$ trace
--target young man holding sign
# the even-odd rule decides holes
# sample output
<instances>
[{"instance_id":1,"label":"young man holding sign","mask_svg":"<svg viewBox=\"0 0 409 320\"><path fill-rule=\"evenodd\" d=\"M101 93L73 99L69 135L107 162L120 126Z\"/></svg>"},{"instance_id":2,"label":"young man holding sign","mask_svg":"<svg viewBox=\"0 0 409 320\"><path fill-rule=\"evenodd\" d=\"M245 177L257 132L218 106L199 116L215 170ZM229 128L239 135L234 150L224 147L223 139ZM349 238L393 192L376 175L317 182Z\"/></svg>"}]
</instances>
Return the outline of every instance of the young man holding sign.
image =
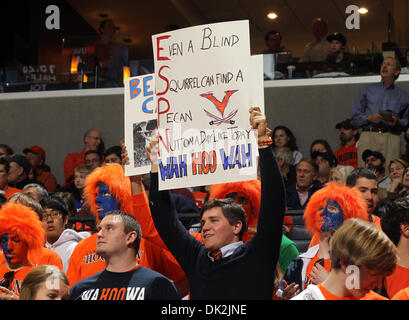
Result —
<instances>
[{"instance_id":1,"label":"young man holding sign","mask_svg":"<svg viewBox=\"0 0 409 320\"><path fill-rule=\"evenodd\" d=\"M158 191L157 141L151 143L147 150L152 163L151 176L150 198L151 214L158 232L168 248L184 270L189 280L191 299L272 299L274 287L274 271L278 259L282 234L282 226L285 209L285 188L277 162L267 141L270 141L265 115L261 113L259 108L254 107L250 109L250 121L252 128L258 131L261 180L261 204L257 232L251 240L245 243L241 242L241 237L247 226L244 209L231 200L214 200L205 205L202 209L201 216L203 244L193 238L178 220L173 201L168 191ZM249 274L247 270L258 270ZM268 190L273 192L267 195Z\"/></svg>"}]
</instances>

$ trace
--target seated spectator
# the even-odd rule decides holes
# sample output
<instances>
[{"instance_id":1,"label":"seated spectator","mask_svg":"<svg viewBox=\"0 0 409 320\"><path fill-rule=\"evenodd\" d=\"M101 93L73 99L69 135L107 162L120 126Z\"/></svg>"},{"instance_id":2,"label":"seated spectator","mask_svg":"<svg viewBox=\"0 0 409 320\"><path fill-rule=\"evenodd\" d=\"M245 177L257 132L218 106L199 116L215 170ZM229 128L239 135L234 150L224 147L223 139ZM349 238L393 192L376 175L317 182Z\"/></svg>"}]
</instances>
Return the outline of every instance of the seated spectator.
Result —
<instances>
[{"instance_id":1,"label":"seated spectator","mask_svg":"<svg viewBox=\"0 0 409 320\"><path fill-rule=\"evenodd\" d=\"M78 213L80 209L81 209L85 201L84 190L85 182L86 178L92 171L92 170L89 166L85 165L79 165L74 171L74 182L61 189L63 192L67 192L71 193L74 198L75 206Z\"/></svg>"},{"instance_id":2,"label":"seated spectator","mask_svg":"<svg viewBox=\"0 0 409 320\"><path fill-rule=\"evenodd\" d=\"M372 290L379 286L383 277L391 275L394 272L397 260L396 248L386 235L372 224L361 219L352 218L344 223L340 228L336 230L330 241L330 249L331 271L325 280L321 283L317 285L310 284L303 292L293 298L295 300L386 300L388 299L376 293Z\"/></svg>"},{"instance_id":3,"label":"seated spectator","mask_svg":"<svg viewBox=\"0 0 409 320\"><path fill-rule=\"evenodd\" d=\"M0 158L7 158L11 157L14 153L13 149L11 147L6 144L0 144Z\"/></svg>"},{"instance_id":4,"label":"seated spectator","mask_svg":"<svg viewBox=\"0 0 409 320\"><path fill-rule=\"evenodd\" d=\"M103 163L102 155L97 151L95 150L90 150L86 152L85 151L84 158L85 165L91 168L91 170L93 170L98 167L100 167Z\"/></svg>"},{"instance_id":5,"label":"seated spectator","mask_svg":"<svg viewBox=\"0 0 409 320\"><path fill-rule=\"evenodd\" d=\"M311 143L310 150L310 156L312 157L313 152L318 151L323 153L328 152L333 153L332 149L330 145L326 140L322 139L316 139Z\"/></svg>"},{"instance_id":6,"label":"seated spectator","mask_svg":"<svg viewBox=\"0 0 409 320\"><path fill-rule=\"evenodd\" d=\"M351 166L339 165L336 167L331 169L330 172L329 182L334 182L341 185L345 184L348 176L354 169L355 168Z\"/></svg>"},{"instance_id":7,"label":"seated spectator","mask_svg":"<svg viewBox=\"0 0 409 320\"><path fill-rule=\"evenodd\" d=\"M57 181L54 175L50 172L50 168L45 164L46 154L42 148L38 146L33 146L30 148L25 148L22 152L26 154L26 156L30 163L35 173L35 179L43 183L46 189L50 192L54 192L57 188Z\"/></svg>"},{"instance_id":8,"label":"seated spectator","mask_svg":"<svg viewBox=\"0 0 409 320\"><path fill-rule=\"evenodd\" d=\"M280 32L273 30L272 30L265 35L265 40L266 48L263 52L263 54L265 54L290 53L287 55L278 55L277 59L277 63L288 63L292 60L290 51L286 48L283 46L281 46L282 40L282 36Z\"/></svg>"},{"instance_id":9,"label":"seated spectator","mask_svg":"<svg viewBox=\"0 0 409 320\"><path fill-rule=\"evenodd\" d=\"M359 138L359 134L358 129L351 124L350 119L346 119L336 125L336 129L339 129L339 136L341 143L340 148L334 152L336 158L339 165L349 165L357 168L358 164L356 143Z\"/></svg>"},{"instance_id":10,"label":"seated spectator","mask_svg":"<svg viewBox=\"0 0 409 320\"><path fill-rule=\"evenodd\" d=\"M312 155L313 160L315 161L319 169L318 170L318 175L317 180L318 180L323 184L327 183L329 180L330 175L330 171L331 169L336 167L337 166L337 162L335 156L330 152L324 152L314 151Z\"/></svg>"},{"instance_id":11,"label":"seated spectator","mask_svg":"<svg viewBox=\"0 0 409 320\"><path fill-rule=\"evenodd\" d=\"M36 267L29 272L24 279L22 285L19 300L69 300L69 282L64 272L52 265L42 265Z\"/></svg>"},{"instance_id":12,"label":"seated spectator","mask_svg":"<svg viewBox=\"0 0 409 320\"><path fill-rule=\"evenodd\" d=\"M46 189L42 186L38 184L32 183L30 183L25 186L22 191L25 195L26 194L31 197L35 200L39 202L48 196L48 193Z\"/></svg>"},{"instance_id":13,"label":"seated spectator","mask_svg":"<svg viewBox=\"0 0 409 320\"><path fill-rule=\"evenodd\" d=\"M287 209L291 210L304 209L313 193L320 189L323 185L317 180L318 176L318 167L316 163L313 159L307 158L301 160L296 167L296 183L293 185L286 188Z\"/></svg>"},{"instance_id":14,"label":"seated spectator","mask_svg":"<svg viewBox=\"0 0 409 320\"><path fill-rule=\"evenodd\" d=\"M12 157L8 158L9 163L10 167L8 178L9 185L15 188L19 189L23 189L24 186L31 183L35 183L43 185L39 180L33 180L28 177L31 167L30 163L25 156L15 154Z\"/></svg>"},{"instance_id":15,"label":"seated spectator","mask_svg":"<svg viewBox=\"0 0 409 320\"><path fill-rule=\"evenodd\" d=\"M347 220L353 218L367 219L366 205L358 191L349 188L345 185L340 186L334 183L330 183L313 194L304 212L304 217L306 228L311 235L319 238L319 243L310 248L291 263L284 275L285 282L280 285L282 291L287 287L286 284L296 283L293 289L302 291L306 289L308 285L312 284L316 285L324 281L330 270L331 261L330 256L329 240L334 232ZM285 300L292 297L283 292Z\"/></svg>"},{"instance_id":16,"label":"seated spectator","mask_svg":"<svg viewBox=\"0 0 409 320\"><path fill-rule=\"evenodd\" d=\"M296 183L296 168L294 164L294 160L292 151L287 147L275 147L273 150L275 156L276 156L283 178L286 187L287 187Z\"/></svg>"},{"instance_id":17,"label":"seated spectator","mask_svg":"<svg viewBox=\"0 0 409 320\"><path fill-rule=\"evenodd\" d=\"M43 264L55 265L61 270L63 270L63 266L62 261L58 254L54 251L45 247L43 247L31 258L31 262L38 265ZM21 193L16 193L9 197L8 202L11 203L20 204L24 206L28 207L34 210L37 214L39 220L42 220L43 209L40 203L29 196L25 194Z\"/></svg>"},{"instance_id":18,"label":"seated spectator","mask_svg":"<svg viewBox=\"0 0 409 320\"><path fill-rule=\"evenodd\" d=\"M74 217L77 213L77 209L75 205L75 200L72 194L68 192L58 191L53 194L53 196L58 197L64 201L67 207L68 211L68 218ZM67 227L68 228L76 230L77 230L74 224L69 221L68 220Z\"/></svg>"},{"instance_id":19,"label":"seated spectator","mask_svg":"<svg viewBox=\"0 0 409 320\"><path fill-rule=\"evenodd\" d=\"M6 199L10 197L13 194L17 192L21 192L21 189L19 189L9 186L8 181L8 179L10 167L9 161L5 157L1 157L3 158L0 158L0 191L2 191Z\"/></svg>"},{"instance_id":20,"label":"seated spectator","mask_svg":"<svg viewBox=\"0 0 409 320\"><path fill-rule=\"evenodd\" d=\"M380 218L374 214L376 208L378 203L378 187L377 183L376 176L372 171L366 168L357 168L347 177L346 184L348 187L353 188L359 191L364 199L366 203L367 207L368 220L381 229Z\"/></svg>"},{"instance_id":21,"label":"seated spectator","mask_svg":"<svg viewBox=\"0 0 409 320\"><path fill-rule=\"evenodd\" d=\"M296 138L293 134L290 129L284 126L278 126L273 129L272 135L273 141L273 148L280 147L288 147L293 153L294 161L294 165L297 165L302 158L303 157L301 153L298 149L296 142Z\"/></svg>"},{"instance_id":22,"label":"seated spectator","mask_svg":"<svg viewBox=\"0 0 409 320\"><path fill-rule=\"evenodd\" d=\"M67 272L70 257L74 249L78 242L91 235L89 232L81 232L79 233L71 229L65 229L68 222L68 210L64 201L57 197L48 197L41 202L43 208L42 223L47 238L46 247L58 253L62 260L63 264L64 272Z\"/></svg>"},{"instance_id":23,"label":"seated spectator","mask_svg":"<svg viewBox=\"0 0 409 320\"><path fill-rule=\"evenodd\" d=\"M84 135L83 140L84 146L82 152L71 153L67 155L64 161L64 173L65 181L64 186L74 181L74 169L79 165L85 164L84 156L86 151L91 150L97 150L101 151L102 140L100 131L94 130L88 130Z\"/></svg>"},{"instance_id":24,"label":"seated spectator","mask_svg":"<svg viewBox=\"0 0 409 320\"><path fill-rule=\"evenodd\" d=\"M312 23L312 32L315 39L313 42L309 42L306 46L298 62L306 63L304 62L323 62L326 60L329 50L330 45L325 36L327 35L328 31L327 23L324 19L320 18L315 18Z\"/></svg>"},{"instance_id":25,"label":"seated spectator","mask_svg":"<svg viewBox=\"0 0 409 320\"><path fill-rule=\"evenodd\" d=\"M365 167L374 172L377 178L378 188L389 190L391 185L392 181L390 177L386 175L385 171L386 163L385 158L381 152L366 149L362 155L362 159L365 163Z\"/></svg>"},{"instance_id":26,"label":"seated spectator","mask_svg":"<svg viewBox=\"0 0 409 320\"><path fill-rule=\"evenodd\" d=\"M396 246L397 250L398 259L394 273L384 279L382 287L382 293L389 298L391 298L401 290L409 286L409 207L409 199L408 197L397 200L384 202L382 206L381 222L382 230Z\"/></svg>"},{"instance_id":27,"label":"seated spectator","mask_svg":"<svg viewBox=\"0 0 409 320\"><path fill-rule=\"evenodd\" d=\"M28 272L32 270L35 266L32 262L31 258L35 252L43 247L45 234L37 215L32 209L20 204L6 203L0 210L0 227L1 245L3 252L4 259L0 263L0 285L8 289L18 296L20 293L20 289L23 281Z\"/></svg>"},{"instance_id":28,"label":"seated spectator","mask_svg":"<svg viewBox=\"0 0 409 320\"><path fill-rule=\"evenodd\" d=\"M101 300L105 299L112 300L179 300L180 296L173 282L161 274L150 269L142 266L137 263L137 257L142 237L141 232L141 227L134 217L120 210L115 210L106 213L98 226L98 240L96 243L96 253L104 259L105 263L105 269L88 278L79 281L71 287L70 300L91 300L89 299ZM130 292L136 288L144 288L143 292L136 293L131 296ZM124 288L115 293L116 288ZM92 297L96 292L96 298Z\"/></svg>"},{"instance_id":29,"label":"seated spectator","mask_svg":"<svg viewBox=\"0 0 409 320\"><path fill-rule=\"evenodd\" d=\"M409 166L407 162L401 159L394 159L390 161L388 166L388 170L390 174L389 177L391 179L391 183L389 189L385 189L380 186L378 191L379 199L384 199L391 195L395 195L399 194L404 195L402 194L405 190L406 192L406 188L403 184L403 177L406 172L406 168ZM405 182L406 186L408 184Z\"/></svg>"},{"instance_id":30,"label":"seated spectator","mask_svg":"<svg viewBox=\"0 0 409 320\"><path fill-rule=\"evenodd\" d=\"M104 156L104 162L107 163L116 163L121 164L122 158L121 154L121 150L122 150L120 146L112 146L105 151Z\"/></svg>"},{"instance_id":31,"label":"seated spectator","mask_svg":"<svg viewBox=\"0 0 409 320\"><path fill-rule=\"evenodd\" d=\"M331 64L330 70L341 71L346 73L350 73L351 66L350 65L353 60L353 56L349 53L345 51L345 46L347 41L345 37L342 33L336 32L331 34L326 38L330 45L330 51L326 58L326 63Z\"/></svg>"}]
</instances>

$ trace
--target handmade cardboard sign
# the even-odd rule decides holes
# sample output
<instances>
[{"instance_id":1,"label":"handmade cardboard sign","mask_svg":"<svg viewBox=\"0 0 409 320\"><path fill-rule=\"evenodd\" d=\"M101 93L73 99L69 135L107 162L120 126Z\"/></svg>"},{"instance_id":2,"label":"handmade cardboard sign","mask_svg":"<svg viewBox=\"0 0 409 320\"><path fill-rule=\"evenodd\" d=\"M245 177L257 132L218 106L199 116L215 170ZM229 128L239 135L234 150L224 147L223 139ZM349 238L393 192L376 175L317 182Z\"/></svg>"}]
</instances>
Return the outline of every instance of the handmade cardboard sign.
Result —
<instances>
[{"instance_id":1,"label":"handmade cardboard sign","mask_svg":"<svg viewBox=\"0 0 409 320\"><path fill-rule=\"evenodd\" d=\"M126 78L124 86L124 116L125 144L128 154L129 164L125 166L125 176L144 174L149 172L151 168L150 160L146 156L146 147L149 143L151 138L157 131L157 116L155 102L155 96L154 92L155 88L154 73L141 76Z\"/></svg>"},{"instance_id":2,"label":"handmade cardboard sign","mask_svg":"<svg viewBox=\"0 0 409 320\"><path fill-rule=\"evenodd\" d=\"M159 190L207 185L253 179L257 179L257 158L258 154L257 141L254 130L250 127L248 110L254 104L253 97L263 91L262 57L255 58L250 56L249 26L247 21L234 21L191 27L152 36L154 56L155 76L156 108L158 112L159 148Z\"/></svg>"}]
</instances>

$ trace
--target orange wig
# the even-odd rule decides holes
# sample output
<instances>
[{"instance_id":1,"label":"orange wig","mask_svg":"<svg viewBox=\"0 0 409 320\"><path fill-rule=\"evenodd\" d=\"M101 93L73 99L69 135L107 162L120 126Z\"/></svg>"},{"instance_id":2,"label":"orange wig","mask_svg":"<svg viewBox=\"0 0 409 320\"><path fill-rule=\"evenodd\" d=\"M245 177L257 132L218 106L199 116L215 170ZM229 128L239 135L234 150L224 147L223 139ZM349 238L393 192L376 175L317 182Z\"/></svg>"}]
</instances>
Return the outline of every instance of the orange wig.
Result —
<instances>
[{"instance_id":1,"label":"orange wig","mask_svg":"<svg viewBox=\"0 0 409 320\"><path fill-rule=\"evenodd\" d=\"M121 210L129 214L133 215L133 211L131 185L129 178L125 176L124 170L120 164L111 163L95 169L86 178L84 190L84 195L90 206L91 211L96 217L98 219L96 199L100 182L108 186L112 195L118 202Z\"/></svg>"},{"instance_id":2,"label":"orange wig","mask_svg":"<svg viewBox=\"0 0 409 320\"><path fill-rule=\"evenodd\" d=\"M344 221L351 218L359 218L364 220L368 220L367 209L366 204L359 191L350 188L345 185L341 186L335 183L331 182L326 184L323 188L315 192L311 197L304 211L304 217L306 229L312 234L321 233L321 225L320 220L322 219L321 214L322 210L325 208L327 200L330 199L337 202L343 211L344 217Z\"/></svg>"},{"instance_id":3,"label":"orange wig","mask_svg":"<svg viewBox=\"0 0 409 320\"><path fill-rule=\"evenodd\" d=\"M17 234L21 240L27 244L29 250L28 253L29 256L40 250L46 244L46 234L42 226L42 223L34 210L21 204L15 203L5 203L0 210L0 235L7 234Z\"/></svg>"},{"instance_id":4,"label":"orange wig","mask_svg":"<svg viewBox=\"0 0 409 320\"><path fill-rule=\"evenodd\" d=\"M212 185L210 192L209 199L224 199L228 194L233 193L237 193L247 198L251 204L251 211L246 213L248 225L250 227L256 227L258 219L260 207L261 197L261 182L258 180L251 180L247 181L243 181L227 183Z\"/></svg>"}]
</instances>

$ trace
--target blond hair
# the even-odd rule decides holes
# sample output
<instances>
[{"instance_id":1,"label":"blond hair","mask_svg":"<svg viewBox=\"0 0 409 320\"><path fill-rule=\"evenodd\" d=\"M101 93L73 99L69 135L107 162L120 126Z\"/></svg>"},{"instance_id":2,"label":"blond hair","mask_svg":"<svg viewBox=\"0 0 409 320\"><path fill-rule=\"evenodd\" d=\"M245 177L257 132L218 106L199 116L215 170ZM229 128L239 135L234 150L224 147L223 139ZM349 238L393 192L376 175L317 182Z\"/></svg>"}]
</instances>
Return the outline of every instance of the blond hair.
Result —
<instances>
[{"instance_id":1,"label":"blond hair","mask_svg":"<svg viewBox=\"0 0 409 320\"><path fill-rule=\"evenodd\" d=\"M348 176L351 172L355 170L356 169L352 166L348 165L340 165L338 166L330 169L330 173L329 177L332 178L332 176L334 173L335 172L339 172L341 175L343 179L344 184L345 183Z\"/></svg>"},{"instance_id":2,"label":"blond hair","mask_svg":"<svg viewBox=\"0 0 409 320\"><path fill-rule=\"evenodd\" d=\"M53 265L40 265L29 272L23 280L20 295L20 300L35 300L36 295L40 287L44 282L49 281L50 284L55 284L55 280L60 280L68 286L69 286L69 282L64 272L63 272L57 267Z\"/></svg>"},{"instance_id":3,"label":"blond hair","mask_svg":"<svg viewBox=\"0 0 409 320\"><path fill-rule=\"evenodd\" d=\"M392 274L395 270L397 259L396 247L386 234L372 223L357 218L353 218L344 222L342 226L335 232L330 241L330 249L331 269L341 269L341 263L346 266L353 265L360 267L365 267L373 272L377 275L382 275L387 276Z\"/></svg>"},{"instance_id":4,"label":"blond hair","mask_svg":"<svg viewBox=\"0 0 409 320\"><path fill-rule=\"evenodd\" d=\"M77 166L74 170L74 172L76 172L88 175L89 174L93 171L92 170L89 166L84 165L81 165Z\"/></svg>"}]
</instances>

